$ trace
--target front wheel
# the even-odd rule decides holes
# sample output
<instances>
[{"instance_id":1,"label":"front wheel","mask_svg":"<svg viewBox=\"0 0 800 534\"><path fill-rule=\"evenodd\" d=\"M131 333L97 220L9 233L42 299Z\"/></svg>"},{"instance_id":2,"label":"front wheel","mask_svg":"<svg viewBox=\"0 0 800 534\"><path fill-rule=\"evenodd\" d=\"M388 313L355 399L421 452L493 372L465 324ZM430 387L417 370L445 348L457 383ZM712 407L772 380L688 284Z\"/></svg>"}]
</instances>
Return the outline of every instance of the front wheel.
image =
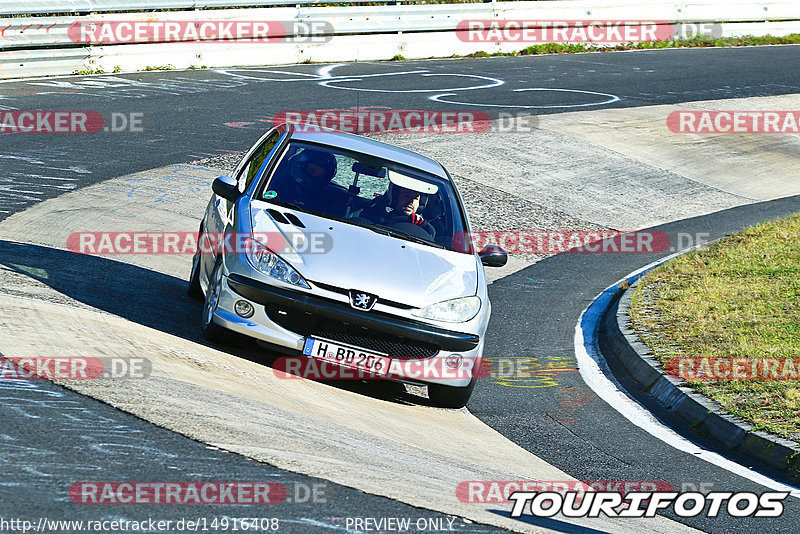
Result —
<instances>
[{"instance_id":1,"label":"front wheel","mask_svg":"<svg viewBox=\"0 0 800 534\"><path fill-rule=\"evenodd\" d=\"M428 395L431 403L438 407L447 408L461 408L466 405L475 387L477 379L473 377L469 384L465 387L459 387L436 384L428 384Z\"/></svg>"},{"instance_id":2,"label":"front wheel","mask_svg":"<svg viewBox=\"0 0 800 534\"><path fill-rule=\"evenodd\" d=\"M213 317L218 305L222 289L223 275L222 257L219 257L216 262L205 297L202 320L201 331L203 338L212 343L219 344L225 344L231 341L232 337L232 332L213 322Z\"/></svg>"},{"instance_id":3,"label":"front wheel","mask_svg":"<svg viewBox=\"0 0 800 534\"><path fill-rule=\"evenodd\" d=\"M187 295L192 298L198 300L203 300L204 297L200 283L200 265L201 261L200 252L198 251L194 256L192 262L192 268L188 285L186 291Z\"/></svg>"}]
</instances>

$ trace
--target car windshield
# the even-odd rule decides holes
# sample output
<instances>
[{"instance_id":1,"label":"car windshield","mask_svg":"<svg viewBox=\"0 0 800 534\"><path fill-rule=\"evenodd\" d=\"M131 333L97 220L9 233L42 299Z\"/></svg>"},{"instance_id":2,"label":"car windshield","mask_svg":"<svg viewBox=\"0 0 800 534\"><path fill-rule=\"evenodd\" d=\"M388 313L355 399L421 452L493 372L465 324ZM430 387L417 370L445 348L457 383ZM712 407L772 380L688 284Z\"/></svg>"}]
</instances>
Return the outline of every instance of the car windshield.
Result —
<instances>
[{"instance_id":1,"label":"car windshield","mask_svg":"<svg viewBox=\"0 0 800 534\"><path fill-rule=\"evenodd\" d=\"M467 252L461 239L465 234L464 216L452 185L448 180L394 162L331 147L302 142L291 142L285 150L276 168L259 189L258 198L268 202L366 227L376 232L440 248L462 252Z\"/></svg>"}]
</instances>

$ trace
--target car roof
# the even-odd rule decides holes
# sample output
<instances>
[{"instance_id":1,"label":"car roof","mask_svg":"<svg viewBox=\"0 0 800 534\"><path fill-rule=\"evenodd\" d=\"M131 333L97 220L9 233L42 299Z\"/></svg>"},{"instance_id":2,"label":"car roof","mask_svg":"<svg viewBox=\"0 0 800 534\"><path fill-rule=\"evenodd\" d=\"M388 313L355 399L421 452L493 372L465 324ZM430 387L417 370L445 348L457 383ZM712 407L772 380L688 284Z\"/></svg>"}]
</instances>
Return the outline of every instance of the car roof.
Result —
<instances>
[{"instance_id":1,"label":"car roof","mask_svg":"<svg viewBox=\"0 0 800 534\"><path fill-rule=\"evenodd\" d=\"M385 143L354 134L331 131L321 131L301 132L294 130L290 135L292 140L305 141L329 146L374 156L381 159L395 162L424 171L445 179L450 179L441 164L432 159L417 153Z\"/></svg>"}]
</instances>

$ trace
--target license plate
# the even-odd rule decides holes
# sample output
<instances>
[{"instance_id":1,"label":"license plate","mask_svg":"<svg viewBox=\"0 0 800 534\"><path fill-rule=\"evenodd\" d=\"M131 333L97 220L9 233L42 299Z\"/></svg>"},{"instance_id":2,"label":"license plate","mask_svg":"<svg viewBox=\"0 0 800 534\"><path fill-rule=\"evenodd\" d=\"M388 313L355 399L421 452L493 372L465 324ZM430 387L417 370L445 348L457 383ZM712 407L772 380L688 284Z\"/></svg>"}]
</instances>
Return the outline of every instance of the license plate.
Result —
<instances>
[{"instance_id":1,"label":"license plate","mask_svg":"<svg viewBox=\"0 0 800 534\"><path fill-rule=\"evenodd\" d=\"M386 375L390 367L391 361L389 357L355 347L333 342L323 339L319 339L308 337L305 342L303 354L320 360L331 361L337 364L358 369L377 374Z\"/></svg>"}]
</instances>

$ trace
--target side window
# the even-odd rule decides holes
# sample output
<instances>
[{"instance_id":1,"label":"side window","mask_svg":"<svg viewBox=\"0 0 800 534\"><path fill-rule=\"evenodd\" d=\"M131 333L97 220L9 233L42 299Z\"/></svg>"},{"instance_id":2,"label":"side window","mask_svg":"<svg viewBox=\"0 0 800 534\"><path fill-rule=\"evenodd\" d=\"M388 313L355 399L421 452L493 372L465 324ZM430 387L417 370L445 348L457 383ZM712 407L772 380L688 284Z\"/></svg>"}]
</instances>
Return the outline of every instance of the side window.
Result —
<instances>
[{"instance_id":1,"label":"side window","mask_svg":"<svg viewBox=\"0 0 800 534\"><path fill-rule=\"evenodd\" d=\"M250 158L241 169L239 173L236 177L239 187L240 192L246 191L252 183L262 165L269 154L275 146L280 136L279 132L275 132L264 141L252 154Z\"/></svg>"}]
</instances>

